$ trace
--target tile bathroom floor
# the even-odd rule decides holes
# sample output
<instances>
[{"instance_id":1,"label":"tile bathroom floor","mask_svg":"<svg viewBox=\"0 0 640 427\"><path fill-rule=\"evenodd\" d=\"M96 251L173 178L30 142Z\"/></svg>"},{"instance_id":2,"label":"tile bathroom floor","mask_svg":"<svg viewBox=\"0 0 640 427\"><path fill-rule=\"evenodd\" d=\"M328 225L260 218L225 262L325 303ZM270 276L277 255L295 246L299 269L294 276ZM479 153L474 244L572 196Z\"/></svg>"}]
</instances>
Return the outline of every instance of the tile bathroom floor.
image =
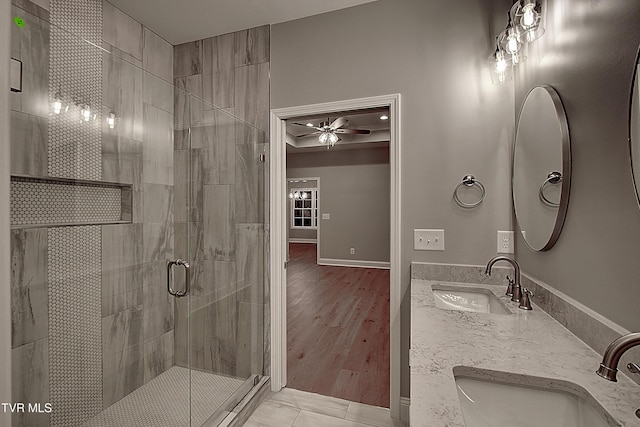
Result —
<instances>
[{"instance_id":1,"label":"tile bathroom floor","mask_svg":"<svg viewBox=\"0 0 640 427\"><path fill-rule=\"evenodd\" d=\"M250 427L399 427L404 425L398 420L392 420L389 413L389 409L353 402L337 398L286 388L277 393L270 393L267 397L258 407L244 425Z\"/></svg>"}]
</instances>

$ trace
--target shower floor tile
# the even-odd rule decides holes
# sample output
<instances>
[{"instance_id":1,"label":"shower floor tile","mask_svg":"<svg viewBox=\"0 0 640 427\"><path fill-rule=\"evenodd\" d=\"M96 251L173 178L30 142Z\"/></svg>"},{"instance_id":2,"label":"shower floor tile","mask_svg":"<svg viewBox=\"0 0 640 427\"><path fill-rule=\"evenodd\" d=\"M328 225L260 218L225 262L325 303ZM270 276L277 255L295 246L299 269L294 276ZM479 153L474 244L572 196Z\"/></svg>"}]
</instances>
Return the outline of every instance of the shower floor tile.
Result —
<instances>
[{"instance_id":1,"label":"shower floor tile","mask_svg":"<svg viewBox=\"0 0 640 427\"><path fill-rule=\"evenodd\" d=\"M189 369L175 366L168 370L104 410L99 414L88 421L85 425L89 427L161 427L200 426L243 384L242 380ZM191 406L189 402L189 391L190 371L191 373ZM190 414L193 422L189 423Z\"/></svg>"}]
</instances>

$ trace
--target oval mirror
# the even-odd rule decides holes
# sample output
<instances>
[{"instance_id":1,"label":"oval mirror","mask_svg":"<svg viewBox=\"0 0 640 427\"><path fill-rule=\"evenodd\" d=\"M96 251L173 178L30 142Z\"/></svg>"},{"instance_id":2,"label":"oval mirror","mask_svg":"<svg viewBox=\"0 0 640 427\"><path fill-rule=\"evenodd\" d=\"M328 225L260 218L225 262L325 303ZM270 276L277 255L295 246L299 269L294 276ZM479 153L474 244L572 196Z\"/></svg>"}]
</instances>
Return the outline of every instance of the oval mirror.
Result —
<instances>
[{"instance_id":1,"label":"oval mirror","mask_svg":"<svg viewBox=\"0 0 640 427\"><path fill-rule=\"evenodd\" d=\"M637 198L640 204L640 50L636 58L630 101L629 124L629 138L631 155L632 169Z\"/></svg>"},{"instance_id":2,"label":"oval mirror","mask_svg":"<svg viewBox=\"0 0 640 427\"><path fill-rule=\"evenodd\" d=\"M551 86L539 86L532 89L524 100L517 123L513 164L512 194L517 224L527 244L532 250L543 251L550 249L557 240L563 225L568 203L571 169L569 130L564 109L558 93Z\"/></svg>"}]
</instances>

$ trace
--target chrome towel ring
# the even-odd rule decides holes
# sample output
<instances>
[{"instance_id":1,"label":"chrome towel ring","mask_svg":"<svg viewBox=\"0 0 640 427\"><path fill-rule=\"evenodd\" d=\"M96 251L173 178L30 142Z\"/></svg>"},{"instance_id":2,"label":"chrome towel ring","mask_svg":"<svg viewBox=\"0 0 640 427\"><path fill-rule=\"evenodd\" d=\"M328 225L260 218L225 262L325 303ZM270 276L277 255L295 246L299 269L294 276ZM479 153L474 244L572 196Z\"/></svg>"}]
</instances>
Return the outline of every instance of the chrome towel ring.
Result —
<instances>
[{"instance_id":1,"label":"chrome towel ring","mask_svg":"<svg viewBox=\"0 0 640 427\"><path fill-rule=\"evenodd\" d=\"M481 182L477 180L473 175L465 175L463 178L461 183L457 185L454 191L454 199L458 205L464 208L473 208L479 205L484 199L486 193L485 188ZM480 188L481 192L480 198L477 202L471 203L466 203L460 200L458 193L462 186L472 187L476 185Z\"/></svg>"},{"instance_id":2,"label":"chrome towel ring","mask_svg":"<svg viewBox=\"0 0 640 427\"><path fill-rule=\"evenodd\" d=\"M549 200L544 193L545 187L549 184L558 184L562 182L562 174L557 171L553 171L548 174L547 178L543 181L539 189L539 197L542 202L547 205L553 207L559 207L559 204Z\"/></svg>"}]
</instances>

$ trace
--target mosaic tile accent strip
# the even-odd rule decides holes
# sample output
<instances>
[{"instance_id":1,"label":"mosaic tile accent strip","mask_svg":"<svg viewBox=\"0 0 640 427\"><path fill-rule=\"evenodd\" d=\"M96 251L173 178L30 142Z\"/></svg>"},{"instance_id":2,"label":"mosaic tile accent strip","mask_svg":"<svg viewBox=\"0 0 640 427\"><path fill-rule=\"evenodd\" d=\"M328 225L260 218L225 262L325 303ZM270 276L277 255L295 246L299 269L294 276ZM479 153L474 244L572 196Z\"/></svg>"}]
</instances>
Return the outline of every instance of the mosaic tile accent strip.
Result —
<instances>
[{"instance_id":1,"label":"mosaic tile accent strip","mask_svg":"<svg viewBox=\"0 0 640 427\"><path fill-rule=\"evenodd\" d=\"M174 366L143 386L137 389L87 422L88 427L119 427L123 426L156 427L201 426L243 384L242 380ZM191 382L191 403L189 397Z\"/></svg>"},{"instance_id":2,"label":"mosaic tile accent strip","mask_svg":"<svg viewBox=\"0 0 640 427\"><path fill-rule=\"evenodd\" d=\"M10 205L11 225L62 225L117 222L122 220L122 208L123 196L121 187L105 186L86 184L66 183L53 180L44 180L12 177L10 188Z\"/></svg>"},{"instance_id":3,"label":"mosaic tile accent strip","mask_svg":"<svg viewBox=\"0 0 640 427\"><path fill-rule=\"evenodd\" d=\"M49 368L50 376L49 387L50 401L54 409L50 419L50 427L61 426L68 427L81 425L102 410L102 355L101 316L101 226L84 226L82 227L62 227L48 229L49 331Z\"/></svg>"},{"instance_id":4,"label":"mosaic tile accent strip","mask_svg":"<svg viewBox=\"0 0 640 427\"><path fill-rule=\"evenodd\" d=\"M48 134L48 172L50 176L95 180L100 180L102 175L101 146L102 72L102 52L97 46L101 46L102 26L102 2L98 0L50 0L50 10L51 22L49 75L50 115ZM63 107L59 114L54 114L52 104L55 99L61 100ZM87 105L91 112L87 121L81 119L81 110Z\"/></svg>"}]
</instances>

